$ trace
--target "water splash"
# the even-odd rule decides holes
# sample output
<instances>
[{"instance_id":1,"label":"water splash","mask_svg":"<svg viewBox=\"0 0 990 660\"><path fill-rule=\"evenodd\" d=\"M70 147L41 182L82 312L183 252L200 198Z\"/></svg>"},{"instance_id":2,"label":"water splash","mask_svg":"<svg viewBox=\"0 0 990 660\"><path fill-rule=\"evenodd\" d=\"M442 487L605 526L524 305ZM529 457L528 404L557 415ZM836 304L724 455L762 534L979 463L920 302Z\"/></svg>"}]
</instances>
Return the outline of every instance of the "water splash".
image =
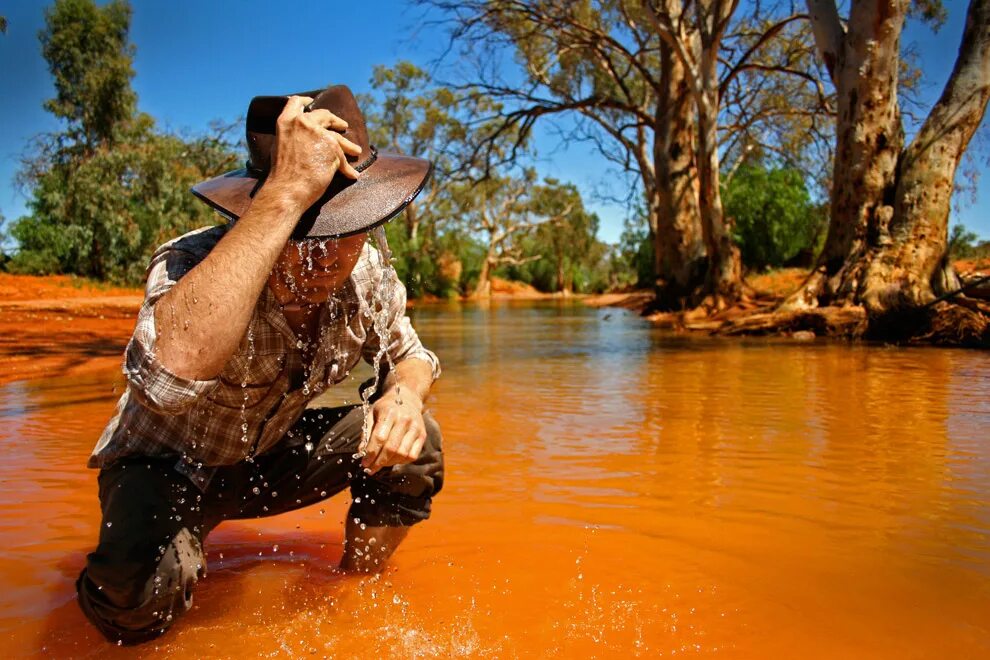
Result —
<instances>
[{"instance_id":1,"label":"water splash","mask_svg":"<svg viewBox=\"0 0 990 660\"><path fill-rule=\"evenodd\" d=\"M371 386L361 392L363 413L365 421L363 442L358 454L363 457L365 446L369 439L372 428L371 407L370 401L380 386L380 370L382 357L386 359L390 372L395 378L395 366L387 349L390 342L388 316L389 303L395 295L394 283L398 281L392 261L392 255L383 226L378 226L369 232L377 248L381 277L372 291L369 313L372 320L373 330L379 338L379 346L372 363L374 378ZM397 386L396 393L400 392Z\"/></svg>"}]
</instances>

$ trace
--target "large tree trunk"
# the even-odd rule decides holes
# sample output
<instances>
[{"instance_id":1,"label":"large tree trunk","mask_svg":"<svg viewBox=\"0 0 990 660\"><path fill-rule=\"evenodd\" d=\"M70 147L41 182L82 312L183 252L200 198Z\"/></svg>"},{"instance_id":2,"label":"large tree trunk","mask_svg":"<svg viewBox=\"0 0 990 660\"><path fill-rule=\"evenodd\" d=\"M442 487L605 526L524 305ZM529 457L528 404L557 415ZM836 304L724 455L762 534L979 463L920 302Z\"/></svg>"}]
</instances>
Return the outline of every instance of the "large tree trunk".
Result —
<instances>
[{"instance_id":1,"label":"large tree trunk","mask_svg":"<svg viewBox=\"0 0 990 660\"><path fill-rule=\"evenodd\" d=\"M693 52L696 65L694 88L698 117L698 149L699 203L704 240L708 255L708 270L706 288L718 309L739 300L742 290L741 254L731 235L731 228L724 215L720 192L720 176L718 146L719 83L718 74L718 56L724 27L737 5L731 0L702 2L698 0L696 7L697 24L700 29L694 33L689 52Z\"/></svg>"},{"instance_id":2,"label":"large tree trunk","mask_svg":"<svg viewBox=\"0 0 990 660\"><path fill-rule=\"evenodd\" d=\"M905 150L897 96L900 34L909 5L906 0L858 0L853 3L847 31L841 25L833 0L807 0L818 46L836 85L838 98L837 143L831 200L832 217L826 244L813 275L783 306L790 309L822 305L863 304L874 321L886 314L916 308L934 299L932 284L945 261L949 207L956 167L984 114L990 89L990 0L972 0L956 66L940 99L911 145Z\"/></svg>"},{"instance_id":3,"label":"large tree trunk","mask_svg":"<svg viewBox=\"0 0 990 660\"><path fill-rule=\"evenodd\" d=\"M708 255L708 268L706 286L707 292L712 295L716 307L721 308L738 300L742 290L741 255L732 238L729 224L725 218L720 194L719 171L719 159L717 141L717 103L713 108L710 102L699 110L699 202L703 234Z\"/></svg>"},{"instance_id":4,"label":"large tree trunk","mask_svg":"<svg viewBox=\"0 0 990 660\"><path fill-rule=\"evenodd\" d=\"M892 220L886 233L880 236L878 248L866 271L862 301L872 314L926 304L942 291L933 290L933 284L944 280L938 276L947 252L948 220L956 170L969 142L982 120L990 97L990 0L972 0L955 66L941 97L930 113L920 131L901 158Z\"/></svg>"},{"instance_id":5,"label":"large tree trunk","mask_svg":"<svg viewBox=\"0 0 990 660\"><path fill-rule=\"evenodd\" d=\"M837 91L836 146L831 197L831 220L825 244L814 273L805 284L785 305L789 308L814 307L820 304L844 304L857 302L870 252L887 232L892 217L897 165L904 139L897 97L899 61L899 38L907 7L905 0L857 0L852 6L847 32L843 29L833 0L807 0L818 48L831 75Z\"/></svg>"},{"instance_id":6,"label":"large tree trunk","mask_svg":"<svg viewBox=\"0 0 990 660\"><path fill-rule=\"evenodd\" d=\"M654 245L657 304L660 309L678 309L696 304L700 301L707 265L698 204L698 175L696 159L696 112L683 65L666 42L661 42L661 89L666 91L658 100L655 130L654 157L656 175L654 188L647 200Z\"/></svg>"}]
</instances>

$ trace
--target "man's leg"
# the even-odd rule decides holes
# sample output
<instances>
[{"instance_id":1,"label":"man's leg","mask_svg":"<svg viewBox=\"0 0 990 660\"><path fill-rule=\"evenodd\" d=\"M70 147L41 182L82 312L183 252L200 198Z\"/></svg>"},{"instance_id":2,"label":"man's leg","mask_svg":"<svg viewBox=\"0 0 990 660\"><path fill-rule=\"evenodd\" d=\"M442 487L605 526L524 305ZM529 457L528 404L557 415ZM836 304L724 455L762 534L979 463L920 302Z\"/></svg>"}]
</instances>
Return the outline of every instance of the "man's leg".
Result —
<instances>
[{"instance_id":1,"label":"man's leg","mask_svg":"<svg viewBox=\"0 0 990 660\"><path fill-rule=\"evenodd\" d=\"M341 570L349 572L366 573L377 573L383 569L387 560L394 552L407 535L410 528L409 526L368 526L349 516L346 525L344 553L340 565Z\"/></svg>"},{"instance_id":2,"label":"man's leg","mask_svg":"<svg viewBox=\"0 0 990 660\"><path fill-rule=\"evenodd\" d=\"M255 460L258 471L259 493L245 502L236 516L244 518L272 515L310 505L332 496L349 485L353 497L345 530L345 550L341 569L368 572L380 570L413 525L429 517L433 495L440 491L443 481L443 459L439 426L428 413L425 417L428 438L419 459L411 464L388 468L372 476L365 475L355 454L362 439L364 416L360 406L309 409L289 434L312 443L310 449L300 445Z\"/></svg>"},{"instance_id":3,"label":"man's leg","mask_svg":"<svg viewBox=\"0 0 990 660\"><path fill-rule=\"evenodd\" d=\"M197 500L198 490L174 469L175 459L122 459L99 473L99 489L102 517L98 547L88 557L87 564L77 581L79 603L84 613L110 641L131 644L150 640L162 634L176 618L191 607L193 587L206 570L201 542L208 531L204 524L203 512Z\"/></svg>"}]
</instances>

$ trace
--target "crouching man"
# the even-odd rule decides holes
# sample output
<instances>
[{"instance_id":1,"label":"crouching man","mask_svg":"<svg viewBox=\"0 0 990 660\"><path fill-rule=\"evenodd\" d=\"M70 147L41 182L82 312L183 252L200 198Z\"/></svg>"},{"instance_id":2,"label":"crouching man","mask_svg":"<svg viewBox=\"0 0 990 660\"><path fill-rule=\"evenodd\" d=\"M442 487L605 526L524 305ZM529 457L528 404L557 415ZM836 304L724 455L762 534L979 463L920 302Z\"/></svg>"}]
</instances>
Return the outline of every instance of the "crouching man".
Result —
<instances>
[{"instance_id":1,"label":"crouching man","mask_svg":"<svg viewBox=\"0 0 990 660\"><path fill-rule=\"evenodd\" d=\"M268 516L311 505L349 487L353 498L347 518L342 570L378 571L412 526L430 516L432 497L443 487L440 429L422 404L440 371L436 356L423 347L405 314L405 290L366 242L367 232L397 214L422 188L431 170L429 161L376 151L369 143L361 111L346 86L291 96L254 98L247 114L248 167L197 185L192 192L233 221L227 225L195 231L160 247L149 266L145 300L124 358L127 389L91 457L89 466L97 468L102 516L98 542L76 584L82 611L110 640L130 644L156 638L191 606L193 587L206 570L202 541L223 520ZM395 367L383 375L367 421L361 406L307 409L307 403L346 377L361 357Z\"/></svg>"}]
</instances>

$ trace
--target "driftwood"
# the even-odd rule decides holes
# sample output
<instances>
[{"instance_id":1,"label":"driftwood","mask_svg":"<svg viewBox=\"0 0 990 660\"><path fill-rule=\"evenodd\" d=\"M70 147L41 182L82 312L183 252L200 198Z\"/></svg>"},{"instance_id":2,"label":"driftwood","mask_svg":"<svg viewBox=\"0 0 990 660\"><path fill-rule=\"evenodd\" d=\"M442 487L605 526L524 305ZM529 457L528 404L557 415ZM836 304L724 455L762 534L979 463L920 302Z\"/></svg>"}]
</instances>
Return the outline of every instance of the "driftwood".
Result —
<instances>
[{"instance_id":1,"label":"driftwood","mask_svg":"<svg viewBox=\"0 0 990 660\"><path fill-rule=\"evenodd\" d=\"M863 336L867 329L867 316L864 308L856 306L828 307L797 311L774 311L749 315L725 322L715 330L717 334L729 336L779 334L800 334L800 338L807 338L811 332L816 336L825 336L847 338L858 338Z\"/></svg>"}]
</instances>

